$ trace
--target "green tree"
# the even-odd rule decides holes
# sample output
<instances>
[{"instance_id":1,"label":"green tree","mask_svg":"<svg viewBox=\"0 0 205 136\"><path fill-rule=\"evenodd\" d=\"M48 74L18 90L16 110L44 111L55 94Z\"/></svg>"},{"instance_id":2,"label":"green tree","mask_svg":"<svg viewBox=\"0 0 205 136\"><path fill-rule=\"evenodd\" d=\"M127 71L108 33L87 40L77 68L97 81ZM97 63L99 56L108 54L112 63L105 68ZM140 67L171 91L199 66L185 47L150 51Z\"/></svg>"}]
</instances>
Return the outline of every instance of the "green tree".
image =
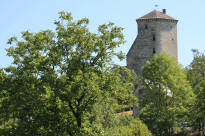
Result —
<instances>
[{"instance_id":1,"label":"green tree","mask_svg":"<svg viewBox=\"0 0 205 136\"><path fill-rule=\"evenodd\" d=\"M115 55L120 59L124 58L122 53L115 50L118 46L124 42L124 38L122 32L123 29L114 25L114 23L105 24L98 26L98 33L91 33L88 28L89 21L86 17L75 22L70 13L60 12L59 21L55 21L56 31L47 30L36 33L32 33L28 31L22 32L22 38L20 41L15 37L10 38L8 43L12 45L7 51L7 54L13 58L13 65L4 69L6 74L1 72L0 84L6 83L4 88L1 87L0 109L5 109L1 114L1 124L0 131L1 135L47 135L51 136L60 135L87 135L87 120L92 112L94 106L102 100L102 103L116 101L122 104L128 104L134 100L131 92L134 86L129 82L125 82L117 69L113 64L112 59ZM124 97L119 95L124 93ZM122 99L126 100L124 103ZM5 83L4 78L7 80Z\"/></svg>"},{"instance_id":2,"label":"green tree","mask_svg":"<svg viewBox=\"0 0 205 136\"><path fill-rule=\"evenodd\" d=\"M117 113L129 110L129 112L132 108L134 100L136 103L137 101L136 97L134 94L135 84L137 84L137 78L135 72L130 70L125 67L114 66L109 75L105 76L110 80L112 80L112 82L108 81L106 87L110 87L114 90L110 93L108 93L101 95L102 97L98 99L98 100L95 104L92 109L92 113L87 116L88 117L86 126L91 126L86 129L94 136L97 135L107 135L107 131L111 130L115 131L115 129L118 129L118 124L119 120L117 114Z\"/></svg>"},{"instance_id":3,"label":"green tree","mask_svg":"<svg viewBox=\"0 0 205 136\"><path fill-rule=\"evenodd\" d=\"M201 135L205 136L204 127L205 129L205 116L204 118L205 112L205 80L202 80L194 89L196 94L196 98L194 110L192 111L194 111L193 114L193 121L194 127L198 129L199 131L199 135Z\"/></svg>"},{"instance_id":4,"label":"green tree","mask_svg":"<svg viewBox=\"0 0 205 136\"><path fill-rule=\"evenodd\" d=\"M143 83L144 89L146 93L145 97L143 97L143 107L140 113L140 118L147 124L149 129L156 135L172 135L174 127L183 127L188 125L189 111L190 106L192 106L194 97L191 87L188 82L186 77L186 73L182 66L178 64L176 59L170 57L165 53L163 53L159 56L155 55L152 61L147 62L143 69Z\"/></svg>"},{"instance_id":5,"label":"green tree","mask_svg":"<svg viewBox=\"0 0 205 136\"><path fill-rule=\"evenodd\" d=\"M203 53L201 53L197 50L192 50L194 54L194 58L190 65L187 68L188 78L192 86L193 90L196 95L195 105L194 106L192 110L192 117L191 117L193 124L193 128L197 129L198 130L200 134L198 135L205 135L204 131L203 131L205 127L204 109L205 108L204 103L204 91L205 73L205 54Z\"/></svg>"},{"instance_id":6,"label":"green tree","mask_svg":"<svg viewBox=\"0 0 205 136\"><path fill-rule=\"evenodd\" d=\"M198 84L201 82L199 81L205 80L205 55L204 53L200 53L198 50L194 49L192 50L194 57L194 58L190 65L187 67L188 73L188 78L193 88Z\"/></svg>"},{"instance_id":7,"label":"green tree","mask_svg":"<svg viewBox=\"0 0 205 136\"><path fill-rule=\"evenodd\" d=\"M137 118L132 117L134 116L126 115L122 115L118 117L117 116L118 122L117 121L116 126L112 128L107 129L105 135L107 136L111 136L109 135L114 136L152 136L151 132L150 132L145 124Z\"/></svg>"}]
</instances>

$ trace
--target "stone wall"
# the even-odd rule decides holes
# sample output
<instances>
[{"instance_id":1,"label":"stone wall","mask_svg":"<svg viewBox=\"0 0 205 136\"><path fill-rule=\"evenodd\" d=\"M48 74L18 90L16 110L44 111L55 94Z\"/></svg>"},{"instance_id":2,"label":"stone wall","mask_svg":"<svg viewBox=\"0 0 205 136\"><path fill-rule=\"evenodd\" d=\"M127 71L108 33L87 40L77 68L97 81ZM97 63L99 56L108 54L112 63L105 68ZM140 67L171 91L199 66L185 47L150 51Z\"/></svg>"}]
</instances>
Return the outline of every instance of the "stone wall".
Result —
<instances>
[{"instance_id":1,"label":"stone wall","mask_svg":"<svg viewBox=\"0 0 205 136\"><path fill-rule=\"evenodd\" d=\"M137 20L138 26L138 34L132 46L127 55L127 67L135 70L138 75L142 75L142 68L146 61L152 59L152 58L155 53L159 55L164 51L171 56L173 56L177 57L177 22L176 20L156 19L148 19L146 20Z\"/></svg>"},{"instance_id":2,"label":"stone wall","mask_svg":"<svg viewBox=\"0 0 205 136\"><path fill-rule=\"evenodd\" d=\"M154 18L156 19L149 19L137 20L138 26L138 35L130 49L127 55L127 67L131 69L134 69L137 74L138 75L142 75L142 69L145 64L146 64L147 60L151 60L154 54L158 54L159 56L164 50L168 55L173 56L177 57L177 20L159 19ZM139 98L139 102L141 101L140 96L145 94L141 86L141 84L139 84L135 91L135 95ZM141 108L134 105L133 107L133 111L134 117L138 115Z\"/></svg>"}]
</instances>

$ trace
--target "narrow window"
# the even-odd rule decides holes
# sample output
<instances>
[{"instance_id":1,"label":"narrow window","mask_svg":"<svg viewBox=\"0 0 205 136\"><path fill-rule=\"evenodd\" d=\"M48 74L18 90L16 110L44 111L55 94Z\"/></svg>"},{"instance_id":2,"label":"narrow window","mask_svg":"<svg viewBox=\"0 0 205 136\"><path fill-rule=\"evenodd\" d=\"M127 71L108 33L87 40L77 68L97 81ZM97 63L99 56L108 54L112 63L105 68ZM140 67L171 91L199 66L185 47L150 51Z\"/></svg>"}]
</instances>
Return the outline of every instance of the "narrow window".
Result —
<instances>
[{"instance_id":1,"label":"narrow window","mask_svg":"<svg viewBox=\"0 0 205 136\"><path fill-rule=\"evenodd\" d=\"M154 42L156 39L154 34L152 38Z\"/></svg>"},{"instance_id":2,"label":"narrow window","mask_svg":"<svg viewBox=\"0 0 205 136\"><path fill-rule=\"evenodd\" d=\"M148 29L148 25L146 23L145 25L145 29Z\"/></svg>"},{"instance_id":3,"label":"narrow window","mask_svg":"<svg viewBox=\"0 0 205 136\"><path fill-rule=\"evenodd\" d=\"M153 54L157 53L156 52L154 47L153 50Z\"/></svg>"},{"instance_id":4,"label":"narrow window","mask_svg":"<svg viewBox=\"0 0 205 136\"><path fill-rule=\"evenodd\" d=\"M144 91L142 90L144 89L140 89L139 92L140 95L142 95Z\"/></svg>"}]
</instances>

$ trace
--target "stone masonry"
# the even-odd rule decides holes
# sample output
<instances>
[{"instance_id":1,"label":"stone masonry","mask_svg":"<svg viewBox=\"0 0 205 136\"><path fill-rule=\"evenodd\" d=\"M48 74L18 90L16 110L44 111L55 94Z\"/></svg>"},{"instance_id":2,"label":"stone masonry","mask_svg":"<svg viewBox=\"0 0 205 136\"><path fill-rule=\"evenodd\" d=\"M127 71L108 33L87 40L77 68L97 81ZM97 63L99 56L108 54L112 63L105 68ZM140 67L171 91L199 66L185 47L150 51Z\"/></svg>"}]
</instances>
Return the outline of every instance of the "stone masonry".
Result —
<instances>
[{"instance_id":1,"label":"stone masonry","mask_svg":"<svg viewBox=\"0 0 205 136\"><path fill-rule=\"evenodd\" d=\"M147 60L151 60L154 54L158 54L159 55L164 51L169 55L177 58L177 22L179 21L171 17L166 14L166 9L162 9L164 10L162 12L155 10L141 17L136 20L138 25L138 34L135 40L128 53L127 54L127 67L131 69L134 69L137 74L137 75L141 76L142 74L142 68L146 63ZM135 93L136 93L137 97L139 96L141 92L140 86L138 86L138 87ZM139 109L137 110L134 106L134 115L135 117L138 113Z\"/></svg>"}]
</instances>

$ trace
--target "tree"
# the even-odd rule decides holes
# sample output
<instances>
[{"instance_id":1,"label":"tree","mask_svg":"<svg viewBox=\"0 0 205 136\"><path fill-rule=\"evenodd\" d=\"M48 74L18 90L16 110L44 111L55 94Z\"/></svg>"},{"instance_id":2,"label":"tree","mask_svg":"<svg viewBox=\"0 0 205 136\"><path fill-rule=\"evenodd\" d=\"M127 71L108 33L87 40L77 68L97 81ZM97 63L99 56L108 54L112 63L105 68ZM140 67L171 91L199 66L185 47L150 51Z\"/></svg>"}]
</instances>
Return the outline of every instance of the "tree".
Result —
<instances>
[{"instance_id":1,"label":"tree","mask_svg":"<svg viewBox=\"0 0 205 136\"><path fill-rule=\"evenodd\" d=\"M205 135L204 130L205 126L204 109L205 107L203 103L204 103L204 94L205 88L204 84L205 80L205 54L203 53L201 53L197 50L192 50L194 54L194 58L190 65L187 68L188 78L192 86L193 90L196 95L196 98L193 109L192 110L192 117L191 117L193 124L193 128L197 129L199 131L199 135Z\"/></svg>"},{"instance_id":2,"label":"tree","mask_svg":"<svg viewBox=\"0 0 205 136\"><path fill-rule=\"evenodd\" d=\"M205 80L203 80L193 89L197 92L195 92L196 94L196 98L194 110L193 115L193 121L194 127L198 129L199 131L199 135L203 135L204 136L205 134L204 130L205 126L205 116L204 118L205 110Z\"/></svg>"},{"instance_id":3,"label":"tree","mask_svg":"<svg viewBox=\"0 0 205 136\"><path fill-rule=\"evenodd\" d=\"M12 45L7 51L8 56L13 57L13 65L4 69L7 77L7 86L1 90L0 109L7 109L1 113L1 124L0 131L2 135L47 135L51 136L60 135L85 135L86 131L86 123L89 113L91 113L94 105L109 98L118 98L121 93L130 92L126 95L127 103L129 103L129 96L131 96L132 84L122 81L122 77L113 67L112 59L115 55L120 59L124 58L122 52L116 52L115 49L125 41L122 32L122 28L116 26L112 23L100 25L98 29L98 33L91 33L88 28L89 21L86 17L75 22L70 13L60 12L60 21L55 21L56 31L47 30L36 33L32 33L28 31L22 32L22 40L19 40L15 37L10 38L8 43ZM2 85L4 81L0 80ZM122 98L119 98L123 104ZM6 97L2 95L6 93Z\"/></svg>"},{"instance_id":4,"label":"tree","mask_svg":"<svg viewBox=\"0 0 205 136\"><path fill-rule=\"evenodd\" d=\"M107 136L152 136L151 132L150 132L145 124L137 118L132 117L134 116L126 115L122 115L118 117L118 122L117 122L115 127L113 128L111 128L107 129L106 133L104 134Z\"/></svg>"},{"instance_id":5,"label":"tree","mask_svg":"<svg viewBox=\"0 0 205 136\"><path fill-rule=\"evenodd\" d=\"M170 57L165 53L163 53L159 56L155 55L152 60L147 62L143 69L143 85L146 92L143 98L143 107L140 113L140 118L147 124L149 129L156 135L173 135L173 130L175 126L182 127L188 125L189 107L192 106L192 102L194 98L194 95L188 81L187 80L185 71L182 66L178 64L176 59Z\"/></svg>"},{"instance_id":6,"label":"tree","mask_svg":"<svg viewBox=\"0 0 205 136\"><path fill-rule=\"evenodd\" d=\"M204 53L200 53L198 50L194 49L192 50L194 57L194 58L190 65L187 67L188 73L188 78L193 88L196 86L197 86L197 85L200 81L205 80L205 55Z\"/></svg>"},{"instance_id":7,"label":"tree","mask_svg":"<svg viewBox=\"0 0 205 136\"><path fill-rule=\"evenodd\" d=\"M90 126L91 127L87 129L94 135L92 136L99 135L107 135L107 133L106 132L111 130L113 131L117 131L118 122L119 120L117 114L122 112L124 111L128 111L132 110L133 102L137 102L136 96L134 94L135 84L137 84L137 78L135 72L130 70L125 67L113 66L115 67L111 70L112 75L108 75L106 76L109 80L113 80L106 85L106 87L112 87L113 91L110 93L104 94L103 97L99 98L97 102L95 104L92 109L92 113L87 116L88 117L86 126ZM96 131L99 133L94 133Z\"/></svg>"}]
</instances>

